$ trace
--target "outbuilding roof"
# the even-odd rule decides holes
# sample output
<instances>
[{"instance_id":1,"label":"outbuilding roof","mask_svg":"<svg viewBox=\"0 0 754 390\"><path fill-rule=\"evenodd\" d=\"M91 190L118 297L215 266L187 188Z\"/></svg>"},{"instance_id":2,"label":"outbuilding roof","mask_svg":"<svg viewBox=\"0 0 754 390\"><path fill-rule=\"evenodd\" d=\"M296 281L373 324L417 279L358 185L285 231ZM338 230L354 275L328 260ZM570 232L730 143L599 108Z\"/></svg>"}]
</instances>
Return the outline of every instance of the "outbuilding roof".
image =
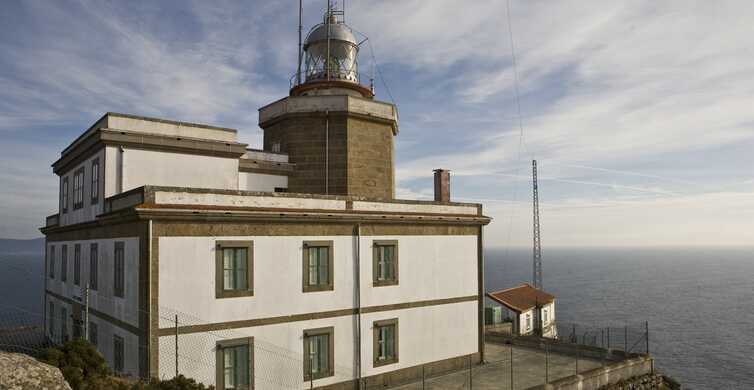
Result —
<instances>
[{"instance_id":1,"label":"outbuilding roof","mask_svg":"<svg viewBox=\"0 0 754 390\"><path fill-rule=\"evenodd\" d=\"M485 294L491 299L499 303L516 312L521 313L542 305L554 302L556 296L535 288L526 282L520 286Z\"/></svg>"}]
</instances>

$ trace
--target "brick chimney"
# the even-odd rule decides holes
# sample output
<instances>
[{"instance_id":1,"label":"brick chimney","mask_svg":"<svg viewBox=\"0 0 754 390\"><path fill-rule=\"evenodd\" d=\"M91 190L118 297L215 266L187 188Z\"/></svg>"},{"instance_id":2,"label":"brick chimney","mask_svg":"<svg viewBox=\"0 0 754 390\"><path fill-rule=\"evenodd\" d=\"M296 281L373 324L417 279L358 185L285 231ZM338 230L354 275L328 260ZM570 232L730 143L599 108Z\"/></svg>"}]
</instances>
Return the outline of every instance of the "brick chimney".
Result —
<instances>
[{"instance_id":1,"label":"brick chimney","mask_svg":"<svg viewBox=\"0 0 754 390\"><path fill-rule=\"evenodd\" d=\"M450 171L445 169L434 169L434 200L438 202L450 202Z\"/></svg>"}]
</instances>

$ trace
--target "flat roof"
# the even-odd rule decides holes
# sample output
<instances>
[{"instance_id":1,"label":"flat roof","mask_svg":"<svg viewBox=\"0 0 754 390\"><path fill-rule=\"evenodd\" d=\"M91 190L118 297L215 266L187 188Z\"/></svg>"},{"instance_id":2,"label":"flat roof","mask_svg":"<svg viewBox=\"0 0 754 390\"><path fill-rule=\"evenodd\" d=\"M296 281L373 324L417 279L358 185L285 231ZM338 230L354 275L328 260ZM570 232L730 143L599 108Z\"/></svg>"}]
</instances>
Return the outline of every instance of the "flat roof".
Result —
<instances>
[{"instance_id":1,"label":"flat roof","mask_svg":"<svg viewBox=\"0 0 754 390\"><path fill-rule=\"evenodd\" d=\"M492 300L505 306L510 309L519 313L524 312L541 305L554 302L555 296L544 291L535 288L527 283L525 283L519 286L486 294Z\"/></svg>"}]
</instances>

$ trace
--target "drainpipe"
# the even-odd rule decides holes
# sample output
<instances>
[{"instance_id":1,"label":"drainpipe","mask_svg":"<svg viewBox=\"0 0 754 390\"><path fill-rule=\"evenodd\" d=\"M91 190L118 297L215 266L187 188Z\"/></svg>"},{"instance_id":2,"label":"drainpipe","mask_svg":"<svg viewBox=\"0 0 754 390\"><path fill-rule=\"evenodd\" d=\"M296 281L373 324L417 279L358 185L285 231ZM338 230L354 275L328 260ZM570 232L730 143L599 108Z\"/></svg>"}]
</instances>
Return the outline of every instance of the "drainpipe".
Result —
<instances>
[{"instance_id":1,"label":"drainpipe","mask_svg":"<svg viewBox=\"0 0 754 390\"><path fill-rule=\"evenodd\" d=\"M361 349L362 338L361 335L361 312L360 289L360 250L361 228L361 224L356 224L355 235L356 235L355 252L354 260L355 264L355 299L357 326L356 338L357 342L356 354L357 354L356 370L357 374L357 389L361 390L362 386L361 379L362 379L361 364L362 364Z\"/></svg>"}]
</instances>

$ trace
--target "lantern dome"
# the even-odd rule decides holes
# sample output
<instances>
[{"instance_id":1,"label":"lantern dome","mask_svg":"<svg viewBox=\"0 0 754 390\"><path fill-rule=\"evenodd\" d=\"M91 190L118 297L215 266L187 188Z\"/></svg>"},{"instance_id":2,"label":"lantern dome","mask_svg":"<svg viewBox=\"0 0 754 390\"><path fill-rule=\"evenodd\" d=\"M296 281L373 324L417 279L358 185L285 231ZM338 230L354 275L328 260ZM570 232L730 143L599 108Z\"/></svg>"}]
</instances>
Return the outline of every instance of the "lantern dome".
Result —
<instances>
[{"instance_id":1,"label":"lantern dome","mask_svg":"<svg viewBox=\"0 0 754 390\"><path fill-rule=\"evenodd\" d=\"M305 82L316 81L344 81L359 84L358 58L359 45L351 28L337 18L338 13L331 11L326 13L323 22L313 27L306 38L303 49L305 53Z\"/></svg>"}]
</instances>

